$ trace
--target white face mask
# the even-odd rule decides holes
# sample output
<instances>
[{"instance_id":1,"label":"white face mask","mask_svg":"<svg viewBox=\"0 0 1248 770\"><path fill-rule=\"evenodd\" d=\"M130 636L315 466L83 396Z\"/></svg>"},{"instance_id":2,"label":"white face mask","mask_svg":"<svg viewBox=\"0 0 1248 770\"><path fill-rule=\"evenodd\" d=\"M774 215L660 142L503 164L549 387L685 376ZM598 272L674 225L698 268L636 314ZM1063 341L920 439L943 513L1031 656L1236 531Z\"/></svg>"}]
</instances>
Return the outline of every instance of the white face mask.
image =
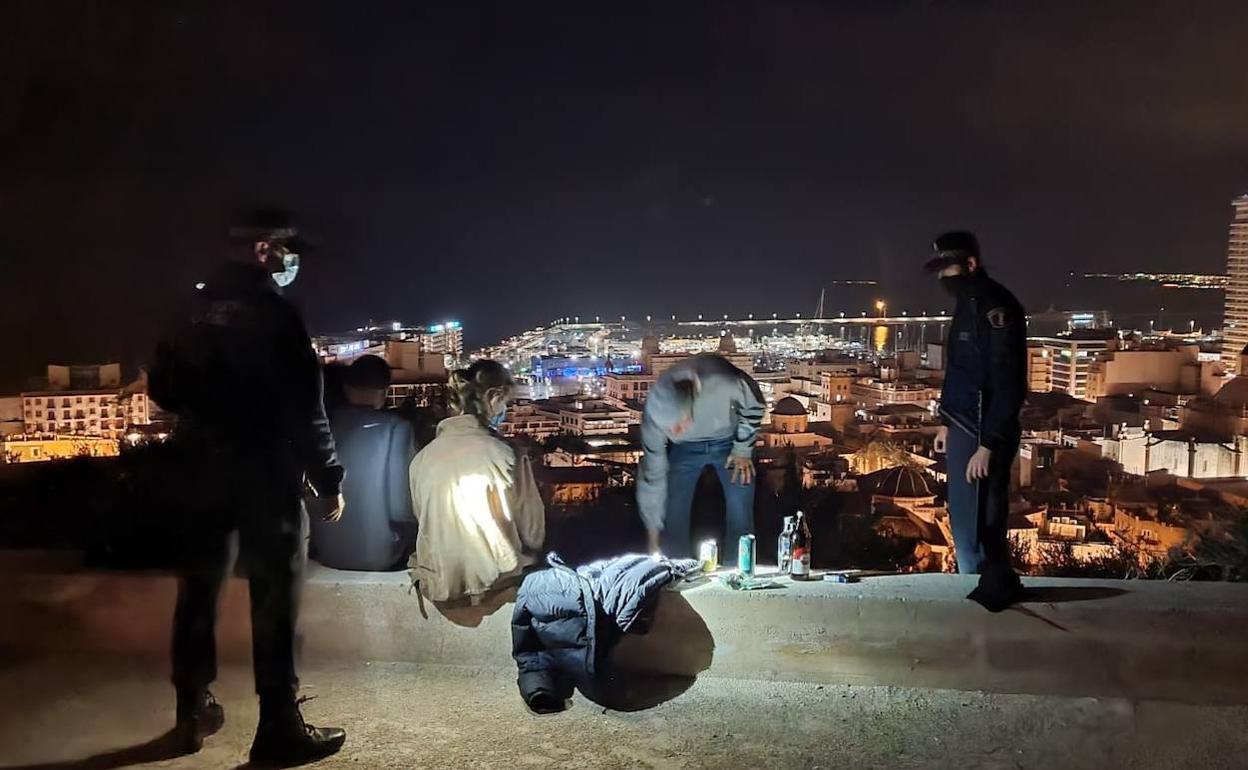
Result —
<instances>
[{"instance_id":1,"label":"white face mask","mask_svg":"<svg viewBox=\"0 0 1248 770\"><path fill-rule=\"evenodd\" d=\"M282 256L283 264L283 271L272 273L272 277L277 286L281 288L286 288L294 282L297 276L299 269L299 256L297 253L287 252Z\"/></svg>"}]
</instances>

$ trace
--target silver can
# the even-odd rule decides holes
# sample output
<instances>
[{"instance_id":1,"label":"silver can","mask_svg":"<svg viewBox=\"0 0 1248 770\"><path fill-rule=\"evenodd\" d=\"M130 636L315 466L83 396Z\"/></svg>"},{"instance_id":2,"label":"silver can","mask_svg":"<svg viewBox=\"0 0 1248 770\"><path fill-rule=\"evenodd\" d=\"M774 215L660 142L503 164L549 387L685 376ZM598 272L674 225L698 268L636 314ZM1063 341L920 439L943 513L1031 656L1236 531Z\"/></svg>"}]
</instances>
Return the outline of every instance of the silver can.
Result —
<instances>
[{"instance_id":1,"label":"silver can","mask_svg":"<svg viewBox=\"0 0 1248 770\"><path fill-rule=\"evenodd\" d=\"M718 567L719 552L717 541L713 540L706 540L699 544L699 559L702 563L702 568L704 572L714 572Z\"/></svg>"}]
</instances>

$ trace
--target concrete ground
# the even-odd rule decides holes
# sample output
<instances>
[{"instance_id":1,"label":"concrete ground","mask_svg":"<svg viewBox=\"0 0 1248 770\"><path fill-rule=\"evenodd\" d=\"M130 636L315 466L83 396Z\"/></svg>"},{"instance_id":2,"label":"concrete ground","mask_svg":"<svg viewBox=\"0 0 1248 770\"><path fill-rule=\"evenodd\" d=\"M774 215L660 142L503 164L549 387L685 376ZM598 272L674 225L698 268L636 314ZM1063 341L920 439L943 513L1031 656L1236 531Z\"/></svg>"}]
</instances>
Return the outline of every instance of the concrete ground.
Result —
<instances>
[{"instance_id":1,"label":"concrete ground","mask_svg":"<svg viewBox=\"0 0 1248 770\"><path fill-rule=\"evenodd\" d=\"M619 768L801 768L1009 770L1103 768L1243 768L1248 760L1248 707L1185 705L1159 702L745 680L703 676L681 695L648 711L608 712L578 695L570 712L540 718L527 712L517 694L512 673L498 668L473 669L398 663L372 663L303 671L305 694L319 696L304 706L310 721L345 725L350 736L342 753L315 766L326 768L524 768L577 770ZM236 768L243 765L257 714L247 668L226 668L215 691L227 710L227 727L197 756L174 759L163 757L160 744L144 744L168 729L173 701L161 665L150 660L97 657L0 659L0 768L55 767L97 770L138 765L173 768Z\"/></svg>"}]
</instances>

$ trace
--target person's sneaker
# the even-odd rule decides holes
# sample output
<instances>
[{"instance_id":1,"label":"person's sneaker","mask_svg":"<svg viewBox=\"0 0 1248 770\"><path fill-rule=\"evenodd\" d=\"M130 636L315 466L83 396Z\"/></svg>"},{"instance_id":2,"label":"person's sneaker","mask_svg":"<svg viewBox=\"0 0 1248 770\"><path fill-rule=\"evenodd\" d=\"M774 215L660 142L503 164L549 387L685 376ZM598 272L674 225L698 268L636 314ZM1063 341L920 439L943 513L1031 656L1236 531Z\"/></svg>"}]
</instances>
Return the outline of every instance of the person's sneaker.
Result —
<instances>
[{"instance_id":1,"label":"person's sneaker","mask_svg":"<svg viewBox=\"0 0 1248 770\"><path fill-rule=\"evenodd\" d=\"M342 728L322 728L307 724L303 719L299 707L307 698L273 710L262 709L261 720L250 753L250 759L253 763L271 766L286 767L309 763L329 756L340 750L345 741L346 733Z\"/></svg>"},{"instance_id":2,"label":"person's sneaker","mask_svg":"<svg viewBox=\"0 0 1248 770\"><path fill-rule=\"evenodd\" d=\"M194 754L202 749L204 739L220 730L224 723L224 709L208 690L196 694L180 695L177 710L177 719L173 732L173 739L177 750L183 754Z\"/></svg>"}]
</instances>

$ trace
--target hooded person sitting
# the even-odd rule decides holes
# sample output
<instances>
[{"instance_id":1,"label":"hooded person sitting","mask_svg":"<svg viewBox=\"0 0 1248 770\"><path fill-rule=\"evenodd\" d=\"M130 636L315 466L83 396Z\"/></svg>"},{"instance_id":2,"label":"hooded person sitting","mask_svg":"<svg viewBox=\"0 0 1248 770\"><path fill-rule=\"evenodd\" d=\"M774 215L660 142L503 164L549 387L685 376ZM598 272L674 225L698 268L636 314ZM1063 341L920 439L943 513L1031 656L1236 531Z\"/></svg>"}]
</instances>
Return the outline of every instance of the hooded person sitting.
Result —
<instances>
[{"instance_id":1,"label":"hooded person sitting","mask_svg":"<svg viewBox=\"0 0 1248 770\"><path fill-rule=\"evenodd\" d=\"M545 537L545 512L528 456L506 443L496 428L503 422L514 383L505 367L492 360L478 360L470 368L453 371L450 384L452 416L438 423L436 438L414 458L410 470L412 503L420 527L415 552L410 560L413 580L423 596L439 603L467 598L474 602L507 579L518 576L538 560Z\"/></svg>"}]
</instances>

